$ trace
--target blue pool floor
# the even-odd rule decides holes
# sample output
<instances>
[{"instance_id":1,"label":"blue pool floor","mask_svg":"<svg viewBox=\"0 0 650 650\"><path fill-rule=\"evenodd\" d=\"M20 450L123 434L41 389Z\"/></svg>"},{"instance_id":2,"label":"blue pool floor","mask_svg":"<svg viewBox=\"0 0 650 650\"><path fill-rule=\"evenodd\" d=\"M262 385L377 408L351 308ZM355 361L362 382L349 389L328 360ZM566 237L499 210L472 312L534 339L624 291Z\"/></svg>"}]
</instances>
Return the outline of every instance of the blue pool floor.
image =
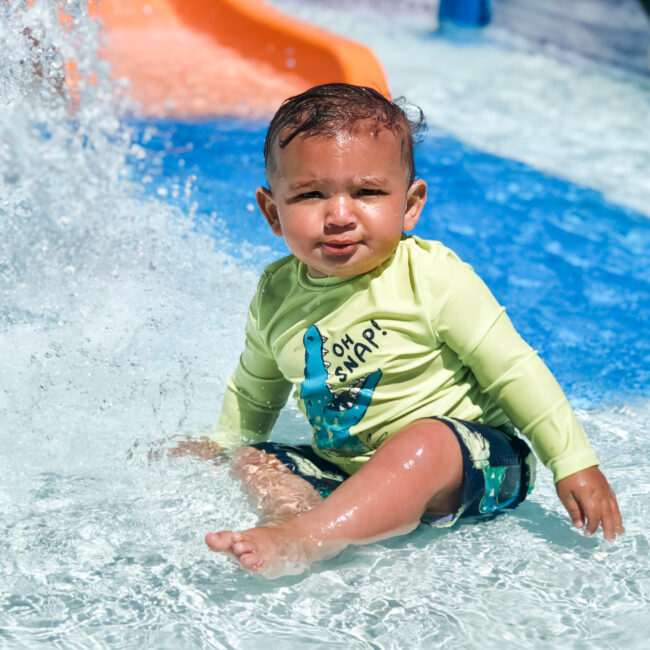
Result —
<instances>
[{"instance_id":1,"label":"blue pool floor","mask_svg":"<svg viewBox=\"0 0 650 650\"><path fill-rule=\"evenodd\" d=\"M608 201L599 192L559 179L517 162L481 152L443 133L429 133L415 151L418 174L428 182L428 204L413 234L444 242L474 267L506 308L520 333L541 353L576 407L590 407L629 396L650 396L650 219ZM195 213L196 228L210 233L215 239L228 243L231 254L246 258L258 269L287 252L282 240L273 236L255 206L254 188L265 183L262 150L266 125L226 119L192 124L163 121L131 124L144 153L131 163L136 177L145 179L146 190Z\"/></svg>"}]
</instances>

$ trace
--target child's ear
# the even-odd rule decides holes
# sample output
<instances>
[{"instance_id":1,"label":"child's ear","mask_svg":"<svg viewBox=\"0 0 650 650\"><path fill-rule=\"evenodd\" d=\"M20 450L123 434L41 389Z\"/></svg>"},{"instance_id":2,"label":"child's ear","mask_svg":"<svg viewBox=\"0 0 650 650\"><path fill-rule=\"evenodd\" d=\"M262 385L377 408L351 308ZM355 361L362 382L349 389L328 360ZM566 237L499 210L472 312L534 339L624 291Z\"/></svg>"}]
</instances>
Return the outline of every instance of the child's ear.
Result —
<instances>
[{"instance_id":1,"label":"child's ear","mask_svg":"<svg viewBox=\"0 0 650 650\"><path fill-rule=\"evenodd\" d=\"M282 230L278 215L277 207L272 193L270 189L262 187L256 189L256 201L262 213L266 219L273 232L277 236L282 236Z\"/></svg>"},{"instance_id":2,"label":"child's ear","mask_svg":"<svg viewBox=\"0 0 650 650\"><path fill-rule=\"evenodd\" d=\"M403 230L408 231L414 227L419 219L427 197L427 186L425 180L419 179L413 182L407 191L406 204L406 210L404 220Z\"/></svg>"}]
</instances>

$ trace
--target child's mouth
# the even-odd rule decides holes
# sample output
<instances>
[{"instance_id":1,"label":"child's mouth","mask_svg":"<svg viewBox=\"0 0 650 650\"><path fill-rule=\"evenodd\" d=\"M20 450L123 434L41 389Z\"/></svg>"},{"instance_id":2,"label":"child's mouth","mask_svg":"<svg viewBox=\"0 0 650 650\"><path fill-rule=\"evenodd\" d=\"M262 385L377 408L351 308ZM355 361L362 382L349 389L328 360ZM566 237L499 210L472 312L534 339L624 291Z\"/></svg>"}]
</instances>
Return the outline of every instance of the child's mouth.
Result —
<instances>
[{"instance_id":1,"label":"child's mouth","mask_svg":"<svg viewBox=\"0 0 650 650\"><path fill-rule=\"evenodd\" d=\"M353 253L358 245L358 242L348 241L331 241L327 242L322 242L321 245L322 249L328 254L341 256Z\"/></svg>"}]
</instances>

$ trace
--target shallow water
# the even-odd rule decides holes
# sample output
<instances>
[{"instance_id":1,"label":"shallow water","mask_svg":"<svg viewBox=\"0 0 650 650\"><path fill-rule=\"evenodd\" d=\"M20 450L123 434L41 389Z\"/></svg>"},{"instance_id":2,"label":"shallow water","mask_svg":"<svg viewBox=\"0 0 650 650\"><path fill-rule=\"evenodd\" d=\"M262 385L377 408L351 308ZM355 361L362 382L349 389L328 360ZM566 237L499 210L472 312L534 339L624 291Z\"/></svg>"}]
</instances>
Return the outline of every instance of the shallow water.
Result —
<instances>
[{"instance_id":1,"label":"shallow water","mask_svg":"<svg viewBox=\"0 0 650 650\"><path fill-rule=\"evenodd\" d=\"M445 240L476 266L566 386L613 485L626 518L627 535L614 545L573 532L545 472L528 503L490 522L465 523L448 532L421 527L407 537L348 550L304 575L270 582L241 572L227 559L209 553L201 540L206 530L253 525L255 518L228 469L185 459L149 458L149 450L171 445L154 441L200 431L215 422L223 389L241 347L243 318L261 265L283 252L277 239L267 237L252 207L252 190L261 181L261 125L222 121L201 127L116 119L124 110L94 58L95 33L81 2L66 5L78 20L72 34L60 30L54 7L39 0L27 14L19 3L0 3L0 49L11 53L0 83L0 526L4 545L0 560L0 647L190 647L257 648L271 639L281 647L501 647L505 642L517 647L642 648L649 636L650 572L648 553L649 460L641 453L649 431L648 356L650 226L646 218L603 197L597 166L591 190L481 151L448 135L457 131L434 114L432 136L419 150L418 167L433 189L421 234ZM98 85L80 86L79 106L71 114L60 90L60 52L76 54L82 72L99 71ZM301 415L291 406L282 415L275 434L279 439L302 440L308 431ZM492 44L491 56L517 67L520 55ZM503 106L503 119L527 129L528 114L513 115ZM573 118L557 122L558 139L570 140ZM632 109L647 90L629 81ZM540 74L567 66L541 57ZM21 30L27 20L38 47ZM404 41L396 40L390 49L409 51ZM487 110L481 95L475 111ZM618 143L624 157L628 139ZM442 42L451 53L459 45Z\"/></svg>"}]
</instances>

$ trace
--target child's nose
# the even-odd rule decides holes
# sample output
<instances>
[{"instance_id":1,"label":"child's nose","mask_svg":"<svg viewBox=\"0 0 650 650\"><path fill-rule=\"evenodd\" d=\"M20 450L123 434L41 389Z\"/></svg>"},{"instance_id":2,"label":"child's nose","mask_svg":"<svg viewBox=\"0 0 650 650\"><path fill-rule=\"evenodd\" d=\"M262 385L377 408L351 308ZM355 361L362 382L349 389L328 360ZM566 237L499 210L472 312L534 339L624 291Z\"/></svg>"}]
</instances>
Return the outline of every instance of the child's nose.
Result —
<instances>
[{"instance_id":1,"label":"child's nose","mask_svg":"<svg viewBox=\"0 0 650 650\"><path fill-rule=\"evenodd\" d=\"M352 224L356 221L354 206L352 199L349 197L339 195L332 198L327 205L325 218L326 224L340 227Z\"/></svg>"}]
</instances>

